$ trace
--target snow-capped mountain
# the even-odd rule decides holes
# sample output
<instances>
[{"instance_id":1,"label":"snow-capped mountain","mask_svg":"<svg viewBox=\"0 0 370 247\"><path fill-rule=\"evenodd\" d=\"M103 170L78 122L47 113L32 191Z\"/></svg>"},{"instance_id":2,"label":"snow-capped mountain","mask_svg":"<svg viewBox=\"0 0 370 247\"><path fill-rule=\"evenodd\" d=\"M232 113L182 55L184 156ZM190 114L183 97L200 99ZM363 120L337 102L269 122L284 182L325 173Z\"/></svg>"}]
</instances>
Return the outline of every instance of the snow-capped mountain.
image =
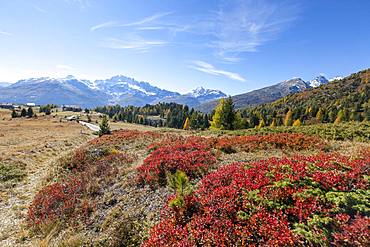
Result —
<instances>
[{"instance_id":1,"label":"snow-capped mountain","mask_svg":"<svg viewBox=\"0 0 370 247\"><path fill-rule=\"evenodd\" d=\"M288 93L294 93L302 91L310 87L309 84L300 78L296 77L293 78L285 81L284 81L278 84L277 85L277 86L280 90L281 91Z\"/></svg>"},{"instance_id":2,"label":"snow-capped mountain","mask_svg":"<svg viewBox=\"0 0 370 247\"><path fill-rule=\"evenodd\" d=\"M4 82L0 82L0 87L6 87L11 85L11 83Z\"/></svg>"},{"instance_id":3,"label":"snow-capped mountain","mask_svg":"<svg viewBox=\"0 0 370 247\"><path fill-rule=\"evenodd\" d=\"M321 75L317 77L312 80L307 82L310 87L317 87L321 85L326 84L330 81L323 76Z\"/></svg>"},{"instance_id":4,"label":"snow-capped mountain","mask_svg":"<svg viewBox=\"0 0 370 247\"><path fill-rule=\"evenodd\" d=\"M61 105L64 104L79 105L83 107L90 107L107 104L109 96L101 91L93 90L85 84L87 80L79 80L70 75L64 78L51 78L47 77L37 78L33 78L21 80L5 88L0 88L0 102L23 103L31 102L42 105L52 103Z\"/></svg>"},{"instance_id":5,"label":"snow-capped mountain","mask_svg":"<svg viewBox=\"0 0 370 247\"><path fill-rule=\"evenodd\" d=\"M190 92L184 95L189 96L194 97L194 98L207 100L212 98L215 99L224 97L228 96L226 94L219 90L210 89L206 89L202 87L197 87Z\"/></svg>"},{"instance_id":6,"label":"snow-capped mountain","mask_svg":"<svg viewBox=\"0 0 370 247\"><path fill-rule=\"evenodd\" d=\"M102 91L111 96L110 102L114 104L119 104L126 105L130 104L137 105L143 105L147 104L164 97L174 96L181 95L178 93L169 91L161 89L157 87L153 86L147 82L140 82L135 80L135 79L120 75L118 75L109 79L103 80L97 80L89 84L90 88Z\"/></svg>"},{"instance_id":7,"label":"snow-capped mountain","mask_svg":"<svg viewBox=\"0 0 370 247\"><path fill-rule=\"evenodd\" d=\"M92 107L101 105L112 104L129 105L142 106L146 104L151 104L159 102L173 102L181 104L185 104L189 103L189 106L194 106L209 100L217 99L226 95L222 91L199 88L186 95L182 95L179 93L166 90L156 87L147 82L137 81L135 79L120 75L108 79L91 81L78 79L70 75L64 78L52 78L46 77L25 79L4 88L0 87L0 102L24 103L29 102L33 102L37 104L46 104L50 103L79 105L83 107Z\"/></svg>"},{"instance_id":8,"label":"snow-capped mountain","mask_svg":"<svg viewBox=\"0 0 370 247\"><path fill-rule=\"evenodd\" d=\"M330 82L338 80L342 80L344 78L340 76L336 76L336 77L329 79L329 83Z\"/></svg>"},{"instance_id":9,"label":"snow-capped mountain","mask_svg":"<svg viewBox=\"0 0 370 247\"><path fill-rule=\"evenodd\" d=\"M226 96L226 94L218 90L208 89L206 89L202 87L197 87L190 92L182 95L168 96L162 98L152 103L165 102L175 102L180 104L187 105L190 107L194 107L209 101L216 100Z\"/></svg>"}]
</instances>

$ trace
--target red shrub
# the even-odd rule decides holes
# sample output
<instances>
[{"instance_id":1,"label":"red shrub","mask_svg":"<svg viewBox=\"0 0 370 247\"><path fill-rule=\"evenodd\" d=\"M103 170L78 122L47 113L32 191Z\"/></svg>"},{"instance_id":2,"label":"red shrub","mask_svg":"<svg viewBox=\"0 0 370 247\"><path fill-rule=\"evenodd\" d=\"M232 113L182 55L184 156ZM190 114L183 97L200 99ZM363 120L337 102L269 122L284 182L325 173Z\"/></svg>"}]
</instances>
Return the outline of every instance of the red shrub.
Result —
<instances>
[{"instance_id":1,"label":"red shrub","mask_svg":"<svg viewBox=\"0 0 370 247\"><path fill-rule=\"evenodd\" d=\"M334 234L334 245L339 246L359 246L357 247L366 246L370 246L370 218L365 216L356 216L350 223L349 220L350 218L347 214L346 220L340 224L340 232Z\"/></svg>"},{"instance_id":2,"label":"red shrub","mask_svg":"<svg viewBox=\"0 0 370 247\"><path fill-rule=\"evenodd\" d=\"M352 201L344 205L328 200L330 196L342 201L343 193L353 193L357 190L368 188L368 183L364 176L368 174L368 163L364 160L350 160L342 156L328 155L319 156L287 158L279 159L273 158L246 164L237 163L221 168L217 171L209 174L200 181L200 185L191 198L193 203L197 204L197 211L192 213L192 217L184 223L178 223L174 209L165 206L161 222L151 230L149 239L142 246L276 246L315 245L344 244L342 241L368 243L369 238L368 234L360 235L360 231L365 231L370 227L368 218L354 216L362 213L355 203L367 203ZM333 171L337 171L341 178L340 183L335 175L333 178ZM340 212L345 212L349 217L345 218ZM344 222L339 228L337 222ZM350 221L350 225L342 225ZM320 182L317 175L321 176Z\"/></svg>"},{"instance_id":3,"label":"red shrub","mask_svg":"<svg viewBox=\"0 0 370 247\"><path fill-rule=\"evenodd\" d=\"M301 150L316 149L323 149L324 145L323 141L316 137L309 136L302 134L277 133L279 134L260 135L246 136L241 136L225 137L219 138L216 144L216 148L226 152L230 152L243 151L248 152L256 150L277 149Z\"/></svg>"},{"instance_id":4,"label":"red shrub","mask_svg":"<svg viewBox=\"0 0 370 247\"><path fill-rule=\"evenodd\" d=\"M63 182L59 183L55 183L45 187L38 192L29 208L28 212L28 216L29 220L32 225L37 225L58 219L63 220L68 218L72 216L80 216L80 213L83 212L84 204L82 199L85 192L85 185L81 178L71 177Z\"/></svg>"},{"instance_id":5,"label":"red shrub","mask_svg":"<svg viewBox=\"0 0 370 247\"><path fill-rule=\"evenodd\" d=\"M64 166L73 174L61 182L59 182L49 185L41 189L34 198L28 210L28 218L30 225L35 226L55 220L72 221L75 223L78 219L87 217L91 206L85 198L91 198L105 185L111 182L111 178L117 175L117 166L121 164L127 164L132 162L133 158L126 154L117 152L113 153L108 153L104 152L97 156L92 155L85 149L82 148L75 151L71 161Z\"/></svg>"},{"instance_id":6,"label":"red shrub","mask_svg":"<svg viewBox=\"0 0 370 247\"><path fill-rule=\"evenodd\" d=\"M139 172L138 179L141 184L145 182L153 185L157 184L162 185L166 184L166 172L175 173L177 169L184 172L191 178L202 177L212 166L216 160L213 154L208 146L202 143L194 142L192 138L187 141L176 141L171 143L171 146L161 143L159 148L157 148L145 159L143 164L138 169Z\"/></svg>"}]
</instances>

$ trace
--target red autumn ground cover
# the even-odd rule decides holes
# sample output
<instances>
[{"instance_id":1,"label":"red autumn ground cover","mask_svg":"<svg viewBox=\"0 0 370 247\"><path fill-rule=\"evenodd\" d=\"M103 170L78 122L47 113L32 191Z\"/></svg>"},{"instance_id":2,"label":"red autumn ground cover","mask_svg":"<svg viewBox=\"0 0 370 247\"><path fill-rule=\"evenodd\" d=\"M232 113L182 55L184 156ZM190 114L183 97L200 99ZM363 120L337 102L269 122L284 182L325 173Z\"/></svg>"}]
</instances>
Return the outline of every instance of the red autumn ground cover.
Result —
<instances>
[{"instance_id":1,"label":"red autumn ground cover","mask_svg":"<svg viewBox=\"0 0 370 247\"><path fill-rule=\"evenodd\" d=\"M153 186L159 185L162 186L166 184L166 173L175 173L177 169L184 172L192 179L202 176L208 172L208 171L216 161L215 155L211 152L210 146L200 141L198 143L198 138L189 138L184 140L174 140L170 141L166 140L163 142L150 145L149 149L154 150L144 161L142 165L138 169L138 180L140 184L147 183Z\"/></svg>"},{"instance_id":2,"label":"red autumn ground cover","mask_svg":"<svg viewBox=\"0 0 370 247\"><path fill-rule=\"evenodd\" d=\"M229 153L239 151L243 151L248 152L256 150L277 149L300 150L316 149L321 150L324 148L324 142L319 138L302 134L278 133L276 134L258 135L248 136L244 136L222 137L217 140L216 144L216 148Z\"/></svg>"},{"instance_id":3,"label":"red autumn ground cover","mask_svg":"<svg viewBox=\"0 0 370 247\"><path fill-rule=\"evenodd\" d=\"M370 160L368 156L363 159L353 160L342 156L325 154L318 156L287 158L278 159L274 158L248 163L236 163L223 167L216 171L205 176L200 182L200 187L187 197L182 210L168 206L164 208L161 222L151 230L149 239L142 246L239 246L326 246L330 245L341 246L369 246L370 241L369 230L369 203L370 196L368 179Z\"/></svg>"},{"instance_id":4,"label":"red autumn ground cover","mask_svg":"<svg viewBox=\"0 0 370 247\"><path fill-rule=\"evenodd\" d=\"M110 183L112 177L116 176L117 172L117 165L133 163L133 158L124 153L116 152L111 153L104 150L93 150L98 153L92 153L87 149L79 148L73 155L71 162L66 163L64 167L70 175L61 181L54 183L43 188L37 193L28 209L28 221L31 226L36 226L56 220L66 221L67 222L71 219L76 223L78 219L82 220L87 219L88 214L93 205L87 199L92 197L103 187Z\"/></svg>"},{"instance_id":5,"label":"red autumn ground cover","mask_svg":"<svg viewBox=\"0 0 370 247\"><path fill-rule=\"evenodd\" d=\"M177 136L167 136L164 140L150 144L148 149L153 150L160 147L166 147L171 146L172 143L177 142L183 142L197 144L202 144L202 145L229 153L244 151L245 152L252 152L258 150L283 149L284 150L308 150L313 149L322 150L325 148L325 144L323 140L319 138L302 134L280 133L274 134L245 136L226 136L218 138L216 137L209 137L191 136L187 137Z\"/></svg>"},{"instance_id":6,"label":"red autumn ground cover","mask_svg":"<svg viewBox=\"0 0 370 247\"><path fill-rule=\"evenodd\" d=\"M85 184L80 178L70 177L65 181L52 184L41 189L34 198L28 210L28 217L31 224L35 226L44 223L58 219L63 220L73 216L77 218L85 216L87 212L85 202L82 197L85 193Z\"/></svg>"}]
</instances>

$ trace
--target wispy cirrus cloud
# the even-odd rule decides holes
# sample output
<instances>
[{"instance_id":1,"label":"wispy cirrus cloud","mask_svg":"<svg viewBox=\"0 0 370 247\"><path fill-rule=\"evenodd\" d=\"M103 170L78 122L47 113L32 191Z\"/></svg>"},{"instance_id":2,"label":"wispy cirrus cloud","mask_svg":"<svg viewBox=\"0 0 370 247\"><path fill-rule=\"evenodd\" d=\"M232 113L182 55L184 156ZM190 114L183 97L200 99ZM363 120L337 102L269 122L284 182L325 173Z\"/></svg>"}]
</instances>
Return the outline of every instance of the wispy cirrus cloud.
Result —
<instances>
[{"instance_id":1,"label":"wispy cirrus cloud","mask_svg":"<svg viewBox=\"0 0 370 247\"><path fill-rule=\"evenodd\" d=\"M123 22L116 20L111 20L95 25L90 28L91 32L109 28L123 28L125 33L137 35L141 36L143 40L148 39L153 36L158 37L167 44L172 43L183 46L181 48L201 47L208 51L213 56L225 62L229 62L233 63L238 62L244 53L253 52L257 52L259 48L267 42L276 39L280 33L287 29L297 18L300 8L299 4L300 0L284 0L280 1L266 0L219 0L215 7L199 14L190 13L181 15L171 12L160 12L132 22ZM131 47L135 40L127 40ZM186 34L177 36L178 33L184 33ZM180 38L187 37L185 40Z\"/></svg>"},{"instance_id":2,"label":"wispy cirrus cloud","mask_svg":"<svg viewBox=\"0 0 370 247\"><path fill-rule=\"evenodd\" d=\"M0 35L8 36L12 36L13 34L9 32L7 32L0 30Z\"/></svg>"},{"instance_id":3,"label":"wispy cirrus cloud","mask_svg":"<svg viewBox=\"0 0 370 247\"><path fill-rule=\"evenodd\" d=\"M102 42L101 46L107 48L115 49L119 49L134 50L142 52L147 52L150 48L163 46L167 44L167 42L166 41L158 40L147 40L142 38L138 36L129 39L125 39L109 38Z\"/></svg>"},{"instance_id":4,"label":"wispy cirrus cloud","mask_svg":"<svg viewBox=\"0 0 370 247\"><path fill-rule=\"evenodd\" d=\"M278 34L285 30L297 17L300 9L297 1L272 1L262 0L258 1L246 0L238 0L236 1L225 1L219 6L218 10L211 14L210 19L204 21L200 27L206 34L211 36L211 47L214 49L215 55L226 61L235 62L239 60L240 54L248 52L256 52L260 46L271 40L276 39Z\"/></svg>"},{"instance_id":5,"label":"wispy cirrus cloud","mask_svg":"<svg viewBox=\"0 0 370 247\"><path fill-rule=\"evenodd\" d=\"M33 8L37 11L41 13L47 13L47 11L43 8L39 7L41 6L36 5L32 5Z\"/></svg>"},{"instance_id":6,"label":"wispy cirrus cloud","mask_svg":"<svg viewBox=\"0 0 370 247\"><path fill-rule=\"evenodd\" d=\"M162 13L157 13L150 16L148 16L140 20L133 22L123 23L116 21L109 21L105 22L95 25L90 28L90 31L95 31L99 29L109 28L118 27L135 27L144 28L139 26L142 26L150 23L151 24L155 21L160 19L173 13L171 12L164 12ZM152 26L152 28L157 28L159 27Z\"/></svg>"},{"instance_id":7,"label":"wispy cirrus cloud","mask_svg":"<svg viewBox=\"0 0 370 247\"><path fill-rule=\"evenodd\" d=\"M213 65L203 61L193 61L191 66L190 67L196 70L209 74L219 76L223 76L233 80L244 82L247 80L240 75L240 74L224 70L215 68Z\"/></svg>"},{"instance_id":8,"label":"wispy cirrus cloud","mask_svg":"<svg viewBox=\"0 0 370 247\"><path fill-rule=\"evenodd\" d=\"M92 26L90 29L90 31L95 31L99 29L107 28L116 26L118 23L115 21L109 21L107 22L102 23Z\"/></svg>"},{"instance_id":9,"label":"wispy cirrus cloud","mask_svg":"<svg viewBox=\"0 0 370 247\"><path fill-rule=\"evenodd\" d=\"M125 23L116 21L109 21L101 23L91 27L90 31L95 31L108 28L124 28L125 32L123 36L121 34L119 38L104 38L103 42L101 42L101 46L107 48L116 49L135 50L141 52L146 52L155 47L159 47L164 46L169 44L170 42L167 37L163 36L163 40L161 37L160 39L151 37L150 38L145 36L144 32L162 31L169 28L161 24L157 21L167 16L172 14L172 12L161 12L143 18L139 20L133 22L129 22Z\"/></svg>"}]
</instances>

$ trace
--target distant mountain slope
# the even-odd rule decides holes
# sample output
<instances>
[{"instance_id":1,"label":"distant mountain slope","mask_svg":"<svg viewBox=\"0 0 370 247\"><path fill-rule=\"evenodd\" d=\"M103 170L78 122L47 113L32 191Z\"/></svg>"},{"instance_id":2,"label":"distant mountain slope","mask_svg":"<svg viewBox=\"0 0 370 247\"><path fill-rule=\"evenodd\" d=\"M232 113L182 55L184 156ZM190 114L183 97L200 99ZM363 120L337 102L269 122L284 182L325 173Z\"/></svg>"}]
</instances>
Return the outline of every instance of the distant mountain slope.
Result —
<instances>
[{"instance_id":1,"label":"distant mountain slope","mask_svg":"<svg viewBox=\"0 0 370 247\"><path fill-rule=\"evenodd\" d=\"M11 83L4 82L0 82L0 87L6 87L11 85Z\"/></svg>"},{"instance_id":2,"label":"distant mountain slope","mask_svg":"<svg viewBox=\"0 0 370 247\"><path fill-rule=\"evenodd\" d=\"M180 104L187 105L190 107L194 107L206 102L222 98L227 96L226 94L221 91L218 90L206 89L202 87L199 87L186 94L182 95L169 96L162 98L156 102L153 103L162 102L170 103L173 102Z\"/></svg>"},{"instance_id":3,"label":"distant mountain slope","mask_svg":"<svg viewBox=\"0 0 370 247\"><path fill-rule=\"evenodd\" d=\"M0 102L24 103L31 102L38 104L46 104L50 103L59 104L70 104L79 105L85 107L94 107L92 106L107 104L108 100L108 95L100 91L93 90L86 85L84 81L78 80L71 76L65 77L67 78L56 79L44 77L45 78L34 78L25 80L21 80L5 88L0 88Z\"/></svg>"},{"instance_id":4,"label":"distant mountain slope","mask_svg":"<svg viewBox=\"0 0 370 247\"><path fill-rule=\"evenodd\" d=\"M329 83L294 94L289 95L271 103L261 105L247 108L242 111L243 116L250 119L256 117L260 120L263 118L266 125L270 125L274 119L276 125L281 125L288 114L286 113L290 111L292 121L298 119L303 123L315 123L320 122L329 123L345 121L359 121L366 120L370 121L370 69L367 69L338 80L334 80Z\"/></svg>"},{"instance_id":5,"label":"distant mountain slope","mask_svg":"<svg viewBox=\"0 0 370 247\"><path fill-rule=\"evenodd\" d=\"M288 95L294 93L300 92L305 90L309 88L318 86L329 82L325 77L321 76L309 82L306 82L300 78L293 78L289 80L284 81L277 84L256 90L246 93L238 95L233 96L232 98L237 109L260 104L269 103ZM209 112L213 110L217 105L218 101L210 101L195 107L199 110L203 112Z\"/></svg>"},{"instance_id":6,"label":"distant mountain slope","mask_svg":"<svg viewBox=\"0 0 370 247\"><path fill-rule=\"evenodd\" d=\"M352 105L355 102L370 98L370 68L351 75L342 79L330 81L330 83L295 94L291 94L272 103L261 106L262 107L270 107L276 110L283 110L290 107L292 108L305 107L312 105L327 108L334 106L338 108Z\"/></svg>"},{"instance_id":7,"label":"distant mountain slope","mask_svg":"<svg viewBox=\"0 0 370 247\"><path fill-rule=\"evenodd\" d=\"M193 106L212 100L227 96L220 91L201 88L197 88L190 93L182 95L179 93L166 90L156 87L147 82L140 82L125 76L119 75L108 79L91 81L87 80L80 80L70 76L58 79L45 77L43 78L34 78L21 80L14 84L9 85L6 87L0 87L0 102L21 103L32 102L38 104L45 104L49 103L62 104L70 104L79 105L83 107L92 107L109 104L113 105L118 104L124 106L130 105L139 106L143 106L147 104L154 104L158 102L171 102Z\"/></svg>"}]
</instances>

